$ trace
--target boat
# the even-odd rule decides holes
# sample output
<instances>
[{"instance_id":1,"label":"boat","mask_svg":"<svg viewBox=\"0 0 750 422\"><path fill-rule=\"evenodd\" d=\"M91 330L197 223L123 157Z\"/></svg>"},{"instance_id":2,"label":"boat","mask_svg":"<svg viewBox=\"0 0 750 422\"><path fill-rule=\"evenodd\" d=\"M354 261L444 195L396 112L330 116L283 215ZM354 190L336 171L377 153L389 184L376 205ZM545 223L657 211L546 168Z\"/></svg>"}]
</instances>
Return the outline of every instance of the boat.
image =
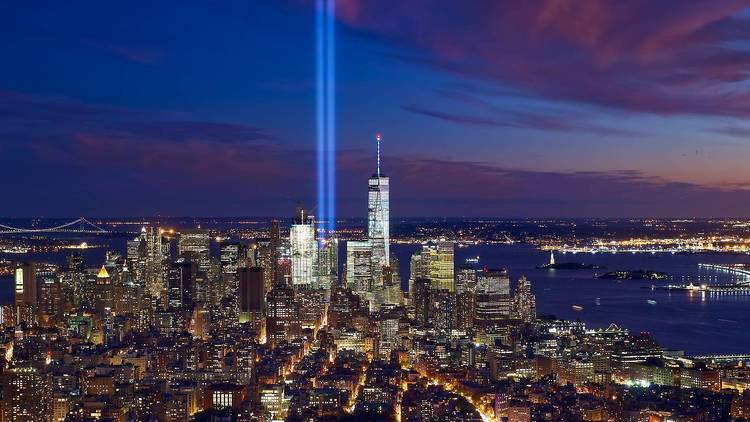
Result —
<instances>
[{"instance_id":1,"label":"boat","mask_svg":"<svg viewBox=\"0 0 750 422\"><path fill-rule=\"evenodd\" d=\"M583 306L575 304L573 306L572 304L572 309L576 311L581 311L583 310Z\"/></svg>"},{"instance_id":2,"label":"boat","mask_svg":"<svg viewBox=\"0 0 750 422\"><path fill-rule=\"evenodd\" d=\"M601 304L601 300L598 296L595 300L595 304L598 306L602 305Z\"/></svg>"},{"instance_id":3,"label":"boat","mask_svg":"<svg viewBox=\"0 0 750 422\"><path fill-rule=\"evenodd\" d=\"M652 299L648 299L647 302L648 303L651 305L656 305L657 303L658 302Z\"/></svg>"}]
</instances>

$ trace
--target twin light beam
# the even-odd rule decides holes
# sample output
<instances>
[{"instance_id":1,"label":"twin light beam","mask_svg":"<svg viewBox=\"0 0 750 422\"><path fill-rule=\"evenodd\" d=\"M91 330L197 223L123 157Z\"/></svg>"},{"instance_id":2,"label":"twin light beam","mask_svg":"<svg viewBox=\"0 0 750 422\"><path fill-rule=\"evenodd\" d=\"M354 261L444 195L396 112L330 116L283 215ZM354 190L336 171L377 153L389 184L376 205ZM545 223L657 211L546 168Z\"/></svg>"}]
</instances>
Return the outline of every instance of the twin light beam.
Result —
<instances>
[{"instance_id":1,"label":"twin light beam","mask_svg":"<svg viewBox=\"0 0 750 422\"><path fill-rule=\"evenodd\" d=\"M317 198L318 220L322 222L325 228L321 232L321 237L325 237L327 233L334 233L336 222L335 197L336 193L335 175L336 171L335 155L336 143L336 125L335 60L335 0L316 0L315 24L316 30L316 114L317 132L316 136L317 144Z\"/></svg>"}]
</instances>

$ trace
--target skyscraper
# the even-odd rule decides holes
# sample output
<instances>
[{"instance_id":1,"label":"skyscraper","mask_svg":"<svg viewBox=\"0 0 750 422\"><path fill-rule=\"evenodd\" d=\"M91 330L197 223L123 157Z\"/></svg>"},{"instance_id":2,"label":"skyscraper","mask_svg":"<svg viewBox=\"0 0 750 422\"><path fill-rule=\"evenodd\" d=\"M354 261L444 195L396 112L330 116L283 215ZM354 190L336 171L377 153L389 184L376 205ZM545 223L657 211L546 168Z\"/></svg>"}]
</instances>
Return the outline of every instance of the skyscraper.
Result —
<instances>
[{"instance_id":1,"label":"skyscraper","mask_svg":"<svg viewBox=\"0 0 750 422\"><path fill-rule=\"evenodd\" d=\"M364 297L372 288L373 281L372 272L372 250L368 241L350 241L346 242L346 284L352 291Z\"/></svg>"},{"instance_id":2,"label":"skyscraper","mask_svg":"<svg viewBox=\"0 0 750 422\"><path fill-rule=\"evenodd\" d=\"M536 301L531 287L531 283L525 276L521 276L518 281L515 294L513 298L513 317L527 323L532 323L536 317Z\"/></svg>"},{"instance_id":3,"label":"skyscraper","mask_svg":"<svg viewBox=\"0 0 750 422\"><path fill-rule=\"evenodd\" d=\"M508 274L505 269L493 270L485 269L478 277L476 292L475 324L481 327L489 328L510 317L511 300L510 291L510 282Z\"/></svg>"},{"instance_id":4,"label":"skyscraper","mask_svg":"<svg viewBox=\"0 0 750 422\"><path fill-rule=\"evenodd\" d=\"M162 235L160 229L155 227L142 228L141 240L145 242L145 283L146 291L152 298L160 298L166 295L166 287L163 266Z\"/></svg>"},{"instance_id":5,"label":"skyscraper","mask_svg":"<svg viewBox=\"0 0 750 422\"><path fill-rule=\"evenodd\" d=\"M282 285L276 285L267 295L267 302L266 326L267 340L273 347L283 341L290 341L299 334L300 327L297 308L295 305L295 293L293 289Z\"/></svg>"},{"instance_id":6,"label":"skyscraper","mask_svg":"<svg viewBox=\"0 0 750 422\"><path fill-rule=\"evenodd\" d=\"M178 251L180 256L188 259L194 262L198 265L198 269L203 272L207 272L210 260L210 238L209 233L204 230L198 229L181 231L178 244Z\"/></svg>"},{"instance_id":7,"label":"skyscraper","mask_svg":"<svg viewBox=\"0 0 750 422\"><path fill-rule=\"evenodd\" d=\"M317 288L318 284L315 278L315 269L317 257L317 244L315 238L315 232L314 217L308 215L302 207L298 207L294 221L290 229L290 239L292 270L292 284L295 289L302 289Z\"/></svg>"},{"instance_id":8,"label":"skyscraper","mask_svg":"<svg viewBox=\"0 0 750 422\"><path fill-rule=\"evenodd\" d=\"M376 171L368 180L368 239L372 252L372 267L373 279L376 285L382 284L382 280L383 268L389 266L389 261L390 251L389 244L390 240L389 227L389 178L381 173L380 160L380 147L381 137L379 133L376 137L377 145L377 162Z\"/></svg>"},{"instance_id":9,"label":"skyscraper","mask_svg":"<svg viewBox=\"0 0 750 422\"><path fill-rule=\"evenodd\" d=\"M17 324L24 322L30 325L36 325L36 315L38 303L36 272L36 266L32 263L22 263L15 268L15 299Z\"/></svg>"},{"instance_id":10,"label":"skyscraper","mask_svg":"<svg viewBox=\"0 0 750 422\"><path fill-rule=\"evenodd\" d=\"M180 258L171 264L168 274L168 303L169 307L177 308L185 306L193 305L195 282L195 278L197 271L197 264L185 258Z\"/></svg>"},{"instance_id":11,"label":"skyscraper","mask_svg":"<svg viewBox=\"0 0 750 422\"><path fill-rule=\"evenodd\" d=\"M96 277L95 300L95 307L98 311L103 313L106 308L110 310L114 308L113 296L113 292L112 279L109 274L104 265L102 265Z\"/></svg>"},{"instance_id":12,"label":"skyscraper","mask_svg":"<svg viewBox=\"0 0 750 422\"><path fill-rule=\"evenodd\" d=\"M323 239L318 242L318 249L315 276L318 282L319 289L330 289L331 286L336 283L338 276L338 239L332 238Z\"/></svg>"},{"instance_id":13,"label":"skyscraper","mask_svg":"<svg viewBox=\"0 0 750 422\"><path fill-rule=\"evenodd\" d=\"M438 242L431 242L422 245L421 251L414 253L411 258L410 281L411 286L416 278L430 278L432 289L447 290L452 293L455 292L454 271L454 243L446 241L440 241Z\"/></svg>"},{"instance_id":14,"label":"skyscraper","mask_svg":"<svg viewBox=\"0 0 750 422\"><path fill-rule=\"evenodd\" d=\"M240 294L239 303L239 317L241 323L250 322L259 327L265 308L264 275L264 269L260 267L243 268L239 268L239 290Z\"/></svg>"}]
</instances>

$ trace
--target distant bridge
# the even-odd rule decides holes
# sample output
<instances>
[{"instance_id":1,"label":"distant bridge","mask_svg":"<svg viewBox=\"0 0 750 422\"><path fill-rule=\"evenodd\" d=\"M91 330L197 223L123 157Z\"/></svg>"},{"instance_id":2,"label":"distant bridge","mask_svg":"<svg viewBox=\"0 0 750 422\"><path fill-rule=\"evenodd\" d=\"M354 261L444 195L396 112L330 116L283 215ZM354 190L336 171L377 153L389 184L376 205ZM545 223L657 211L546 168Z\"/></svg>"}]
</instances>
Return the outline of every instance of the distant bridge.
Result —
<instances>
[{"instance_id":1,"label":"distant bridge","mask_svg":"<svg viewBox=\"0 0 750 422\"><path fill-rule=\"evenodd\" d=\"M722 362L745 361L750 360L750 354L734 354L732 355L716 355L698 356L694 356L690 358L692 359L716 362Z\"/></svg>"},{"instance_id":2,"label":"distant bridge","mask_svg":"<svg viewBox=\"0 0 750 422\"><path fill-rule=\"evenodd\" d=\"M699 263L699 268L725 272L731 274L743 276L745 279L744 281L740 282L741 284L750 283L750 267L743 264L721 264Z\"/></svg>"},{"instance_id":3,"label":"distant bridge","mask_svg":"<svg viewBox=\"0 0 750 422\"><path fill-rule=\"evenodd\" d=\"M22 228L9 226L0 224L0 234L18 234L51 233L70 233L93 234L100 234L109 233L109 231L100 227L83 217L80 218L65 224L54 227L37 229L38 228Z\"/></svg>"}]
</instances>

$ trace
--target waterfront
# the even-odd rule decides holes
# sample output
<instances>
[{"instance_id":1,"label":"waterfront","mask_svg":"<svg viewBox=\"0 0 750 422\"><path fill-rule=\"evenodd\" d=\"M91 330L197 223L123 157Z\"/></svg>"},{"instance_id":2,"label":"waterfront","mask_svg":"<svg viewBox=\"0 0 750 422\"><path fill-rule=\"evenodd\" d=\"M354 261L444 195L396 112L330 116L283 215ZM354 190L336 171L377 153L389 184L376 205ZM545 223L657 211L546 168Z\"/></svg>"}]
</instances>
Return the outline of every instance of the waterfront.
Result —
<instances>
[{"instance_id":1,"label":"waterfront","mask_svg":"<svg viewBox=\"0 0 750 422\"><path fill-rule=\"evenodd\" d=\"M740 254L556 254L557 262L578 262L601 265L607 268L596 270L547 270L536 267L549 261L549 252L522 245L484 245L456 248L456 265L463 263L467 257L481 257L477 267L507 267L513 283L523 274L530 279L536 296L539 314L574 320L579 319L592 328L605 327L613 322L634 332L650 331L665 348L683 350L690 355L741 353L750 352L750 338L744 334L750 323L750 294L704 294L679 291L652 290L649 286L664 286L668 284L707 283L721 284L736 282L738 278L724 272L700 269L698 263L739 263L750 262L750 257ZM593 278L595 274L602 274L607 271L645 269L666 272L671 276L666 280L606 280ZM398 244L391 247L401 263L400 273L404 289L407 284L409 269L409 257L420 245ZM0 258L12 260L37 260L63 264L67 251L41 254L0 254ZM92 244L101 244L124 253L125 238L80 238ZM85 249L84 254L88 266L95 267L102 262L106 248ZM6 277L1 279L0 300L5 304L13 300L12 279ZM340 267L343 267L345 252L343 246L340 251ZM571 309L574 303L584 308L580 311ZM656 301L655 305L649 304L648 300ZM598 297L600 305L595 304Z\"/></svg>"},{"instance_id":2,"label":"waterfront","mask_svg":"<svg viewBox=\"0 0 750 422\"><path fill-rule=\"evenodd\" d=\"M750 338L746 334L750 321L750 295L703 295L650 289L651 285L660 285L690 283L730 283L739 279L726 273L698 269L699 262L724 263L750 262L749 256L737 254L556 254L557 262L573 261L606 266L600 270L547 270L535 268L549 261L549 252L541 251L527 245L482 245L456 249L456 264L463 263L466 257L480 256L479 267L507 267L514 283L521 274L532 280L539 315L550 314L567 319L579 319L592 328L605 327L613 322L634 332L649 331L666 348L683 350L689 355L735 353L746 353L750 351ZM666 280L609 280L595 279L593 275L619 269L646 269L666 272L673 277ZM408 275L408 256L418 247L399 245L393 247L402 265L401 276ZM583 306L583 311L575 311L571 307L574 303ZM600 298L600 307L595 304L596 298ZM656 301L656 305L648 304L649 299Z\"/></svg>"}]
</instances>

